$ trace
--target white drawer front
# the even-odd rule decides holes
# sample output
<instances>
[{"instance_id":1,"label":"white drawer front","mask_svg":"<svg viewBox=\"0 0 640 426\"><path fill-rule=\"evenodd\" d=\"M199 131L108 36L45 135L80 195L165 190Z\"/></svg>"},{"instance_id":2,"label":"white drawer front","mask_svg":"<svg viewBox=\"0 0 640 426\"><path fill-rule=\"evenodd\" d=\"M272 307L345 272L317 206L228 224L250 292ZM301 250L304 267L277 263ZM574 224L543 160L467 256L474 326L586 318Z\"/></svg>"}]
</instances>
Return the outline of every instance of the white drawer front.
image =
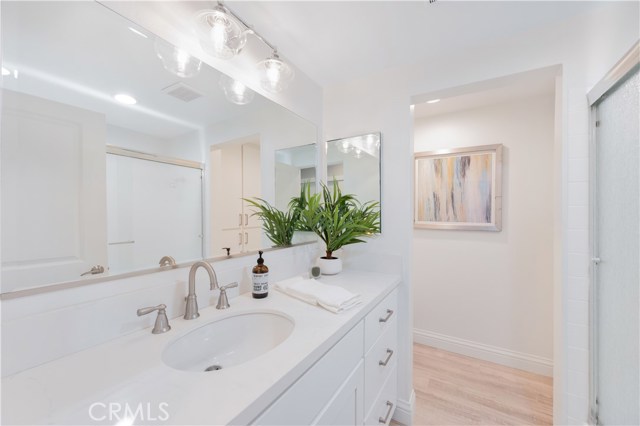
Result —
<instances>
[{"instance_id":1,"label":"white drawer front","mask_svg":"<svg viewBox=\"0 0 640 426\"><path fill-rule=\"evenodd\" d=\"M384 384L382 389L372 406L365 420L365 425L376 426L389 425L397 404L397 380L396 369L395 366Z\"/></svg>"},{"instance_id":2,"label":"white drawer front","mask_svg":"<svg viewBox=\"0 0 640 426\"><path fill-rule=\"evenodd\" d=\"M369 351L365 357L365 377L364 406L365 412L368 412L377 396L380 392L391 373L395 371L395 367L397 364L398 351L397 336L397 322L395 318L391 318L388 323L388 328Z\"/></svg>"},{"instance_id":3,"label":"white drawer front","mask_svg":"<svg viewBox=\"0 0 640 426\"><path fill-rule=\"evenodd\" d=\"M397 290L394 290L374 308L372 310L365 318L365 352L367 352L386 329L387 330L393 321L397 316Z\"/></svg>"},{"instance_id":4,"label":"white drawer front","mask_svg":"<svg viewBox=\"0 0 640 426\"><path fill-rule=\"evenodd\" d=\"M252 423L258 425L301 425L310 424L327 404L361 360L363 353L363 323L360 322L297 381Z\"/></svg>"}]
</instances>

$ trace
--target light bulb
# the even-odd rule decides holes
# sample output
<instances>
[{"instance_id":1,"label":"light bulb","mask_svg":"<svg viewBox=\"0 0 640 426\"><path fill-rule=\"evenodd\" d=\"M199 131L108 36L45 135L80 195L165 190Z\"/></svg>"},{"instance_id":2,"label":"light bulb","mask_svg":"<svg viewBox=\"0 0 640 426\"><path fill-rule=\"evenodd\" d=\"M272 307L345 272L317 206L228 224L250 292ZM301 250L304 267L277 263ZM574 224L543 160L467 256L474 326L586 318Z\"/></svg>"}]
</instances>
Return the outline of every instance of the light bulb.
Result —
<instances>
[{"instance_id":1,"label":"light bulb","mask_svg":"<svg viewBox=\"0 0 640 426\"><path fill-rule=\"evenodd\" d=\"M204 51L211 55L221 59L231 59L240 52L246 43L247 37L247 32L245 27L236 20L224 6L218 5L213 9L201 10L195 16L196 28L200 44Z\"/></svg>"},{"instance_id":2,"label":"light bulb","mask_svg":"<svg viewBox=\"0 0 640 426\"><path fill-rule=\"evenodd\" d=\"M361 149L360 148L356 148L354 151L354 155L356 159L360 159L361 158L363 153Z\"/></svg>"},{"instance_id":3,"label":"light bulb","mask_svg":"<svg viewBox=\"0 0 640 426\"><path fill-rule=\"evenodd\" d=\"M227 47L226 45L228 41L227 30L228 25L223 18L219 17L215 17L213 20L210 35L213 46L214 51L219 53L223 53Z\"/></svg>"},{"instance_id":4,"label":"light bulb","mask_svg":"<svg viewBox=\"0 0 640 426\"><path fill-rule=\"evenodd\" d=\"M258 68L261 74L261 84L264 89L272 93L278 93L283 91L294 78L294 72L291 66L281 60L276 52L272 56L258 63Z\"/></svg>"}]
</instances>

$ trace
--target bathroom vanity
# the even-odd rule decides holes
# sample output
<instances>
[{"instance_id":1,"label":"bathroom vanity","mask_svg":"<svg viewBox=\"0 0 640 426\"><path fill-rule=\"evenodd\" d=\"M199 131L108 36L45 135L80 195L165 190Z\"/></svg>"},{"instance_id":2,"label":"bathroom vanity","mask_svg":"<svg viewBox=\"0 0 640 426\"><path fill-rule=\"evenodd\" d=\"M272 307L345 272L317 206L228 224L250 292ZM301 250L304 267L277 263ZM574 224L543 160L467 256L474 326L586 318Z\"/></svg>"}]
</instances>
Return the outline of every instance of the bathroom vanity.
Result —
<instances>
[{"instance_id":1,"label":"bathroom vanity","mask_svg":"<svg viewBox=\"0 0 640 426\"><path fill-rule=\"evenodd\" d=\"M148 329L128 334L106 343L21 372L3 379L2 408L3 424L272 424L358 424L377 425L389 423L396 405L397 297L398 275L349 270L335 277L322 277L323 282L340 286L362 295L363 303L350 311L335 314L274 291L264 300L252 299L250 293L231 299L231 308L221 311L211 307L200 310L200 318L194 320L170 319L170 332L155 335ZM198 351L197 339L229 347L229 351L218 357L221 369L204 368L189 351ZM260 327L260 334L252 333L255 320L274 322ZM217 332L206 335L208 327ZM275 344L269 347L272 332Z\"/></svg>"}]
</instances>

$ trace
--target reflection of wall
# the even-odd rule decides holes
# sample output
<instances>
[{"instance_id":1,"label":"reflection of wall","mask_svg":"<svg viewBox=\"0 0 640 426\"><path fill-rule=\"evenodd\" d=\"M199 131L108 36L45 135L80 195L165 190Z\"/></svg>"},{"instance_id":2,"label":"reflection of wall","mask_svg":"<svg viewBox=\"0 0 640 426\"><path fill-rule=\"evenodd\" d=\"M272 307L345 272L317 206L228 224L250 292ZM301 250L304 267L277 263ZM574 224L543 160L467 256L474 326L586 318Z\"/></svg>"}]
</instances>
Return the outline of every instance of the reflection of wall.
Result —
<instances>
[{"instance_id":1,"label":"reflection of wall","mask_svg":"<svg viewBox=\"0 0 640 426\"><path fill-rule=\"evenodd\" d=\"M142 133L128 129L112 125L107 125L107 144L119 147L162 156L182 159L200 162L204 162L201 146L200 134L196 131L189 132L175 138L164 139Z\"/></svg>"},{"instance_id":2,"label":"reflection of wall","mask_svg":"<svg viewBox=\"0 0 640 426\"><path fill-rule=\"evenodd\" d=\"M286 212L290 199L300 194L301 182L301 173L300 168L279 162L276 162L275 167L275 186L278 190L275 194L275 207Z\"/></svg>"},{"instance_id":3,"label":"reflection of wall","mask_svg":"<svg viewBox=\"0 0 640 426\"><path fill-rule=\"evenodd\" d=\"M517 367L550 375L553 355L552 307L553 293L553 200L548 197L553 191L554 94L547 95L416 120L414 142L416 152L500 143L505 147L503 166L503 229L500 233L415 229L413 238L414 312L414 324L419 342L438 345L439 340L433 340L433 336L454 340L459 339L527 356L537 362L520 362ZM514 364L514 360L494 358L489 360Z\"/></svg>"},{"instance_id":4,"label":"reflection of wall","mask_svg":"<svg viewBox=\"0 0 640 426\"><path fill-rule=\"evenodd\" d=\"M275 202L275 151L284 148L308 144L315 142L316 130L313 125L287 110L278 106L271 106L252 115L246 115L239 118L220 122L206 128L204 134L205 146L211 146L251 136L259 136L260 144L261 180L261 197L272 203ZM269 247L273 244L264 236L262 247ZM210 193L206 190L206 205L210 205ZM206 174L211 174L211 165L209 161L206 166ZM217 255L219 252L212 252L211 255ZM205 235L209 234L208 230Z\"/></svg>"}]
</instances>

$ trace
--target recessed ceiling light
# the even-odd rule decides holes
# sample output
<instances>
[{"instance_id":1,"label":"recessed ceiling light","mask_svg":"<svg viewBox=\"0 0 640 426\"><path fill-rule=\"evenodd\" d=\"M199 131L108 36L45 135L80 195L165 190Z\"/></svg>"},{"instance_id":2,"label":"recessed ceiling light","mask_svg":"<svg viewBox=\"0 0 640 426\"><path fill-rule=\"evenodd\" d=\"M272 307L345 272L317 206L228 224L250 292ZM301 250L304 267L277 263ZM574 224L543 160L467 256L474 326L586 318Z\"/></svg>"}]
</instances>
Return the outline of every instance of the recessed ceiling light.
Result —
<instances>
[{"instance_id":1,"label":"recessed ceiling light","mask_svg":"<svg viewBox=\"0 0 640 426\"><path fill-rule=\"evenodd\" d=\"M132 27L128 27L129 30L138 35L144 38L148 38L148 36L142 32Z\"/></svg>"},{"instance_id":2,"label":"recessed ceiling light","mask_svg":"<svg viewBox=\"0 0 640 426\"><path fill-rule=\"evenodd\" d=\"M434 100L430 100L425 103L429 104L432 104L436 103L440 101L440 99L432 99Z\"/></svg>"},{"instance_id":3,"label":"recessed ceiling light","mask_svg":"<svg viewBox=\"0 0 640 426\"><path fill-rule=\"evenodd\" d=\"M2 68L1 72L2 76L6 76L11 74L10 70L6 69L8 68L3 67Z\"/></svg>"},{"instance_id":4,"label":"recessed ceiling light","mask_svg":"<svg viewBox=\"0 0 640 426\"><path fill-rule=\"evenodd\" d=\"M131 96L126 94L116 94L115 96L114 94L114 99L119 102L126 105L133 105L137 103L137 100Z\"/></svg>"}]
</instances>

